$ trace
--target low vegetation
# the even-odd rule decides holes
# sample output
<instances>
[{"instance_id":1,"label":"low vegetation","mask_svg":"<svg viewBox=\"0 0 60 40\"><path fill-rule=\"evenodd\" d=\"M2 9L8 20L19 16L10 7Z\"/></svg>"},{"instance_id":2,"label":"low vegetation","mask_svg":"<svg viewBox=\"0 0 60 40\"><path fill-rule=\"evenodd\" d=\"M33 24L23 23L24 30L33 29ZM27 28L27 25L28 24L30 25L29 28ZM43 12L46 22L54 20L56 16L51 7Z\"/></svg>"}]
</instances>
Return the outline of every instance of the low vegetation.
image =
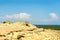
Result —
<instances>
[{"instance_id":1,"label":"low vegetation","mask_svg":"<svg viewBox=\"0 0 60 40\"><path fill-rule=\"evenodd\" d=\"M60 25L35 25L39 28L49 29L56 30L60 30Z\"/></svg>"}]
</instances>

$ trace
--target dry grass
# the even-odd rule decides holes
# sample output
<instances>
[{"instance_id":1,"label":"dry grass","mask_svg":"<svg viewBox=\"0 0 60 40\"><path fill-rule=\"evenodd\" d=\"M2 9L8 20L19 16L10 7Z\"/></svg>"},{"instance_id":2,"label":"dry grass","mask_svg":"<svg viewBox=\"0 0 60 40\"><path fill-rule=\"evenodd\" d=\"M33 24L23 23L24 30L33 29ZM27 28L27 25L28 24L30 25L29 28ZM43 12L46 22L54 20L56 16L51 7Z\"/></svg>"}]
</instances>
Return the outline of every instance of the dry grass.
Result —
<instances>
[{"instance_id":1,"label":"dry grass","mask_svg":"<svg viewBox=\"0 0 60 40\"><path fill-rule=\"evenodd\" d=\"M21 38L21 40L60 40L60 31L54 30L49 30L41 28L37 28L37 27L29 23L19 22L15 22L17 23L0 23L0 40L4 40L6 38L10 40L12 36L12 40L18 40L17 37L18 35L22 36L23 38ZM10 35L12 34L9 32L11 32L15 35ZM24 36L20 34L25 34L24 37L23 37ZM16 33L16 31L17 31L17 32ZM8 35L8 33L9 33L9 34ZM3 35L3 36L2 37L2 35ZM5 35L5 36L4 37L4 35Z\"/></svg>"}]
</instances>

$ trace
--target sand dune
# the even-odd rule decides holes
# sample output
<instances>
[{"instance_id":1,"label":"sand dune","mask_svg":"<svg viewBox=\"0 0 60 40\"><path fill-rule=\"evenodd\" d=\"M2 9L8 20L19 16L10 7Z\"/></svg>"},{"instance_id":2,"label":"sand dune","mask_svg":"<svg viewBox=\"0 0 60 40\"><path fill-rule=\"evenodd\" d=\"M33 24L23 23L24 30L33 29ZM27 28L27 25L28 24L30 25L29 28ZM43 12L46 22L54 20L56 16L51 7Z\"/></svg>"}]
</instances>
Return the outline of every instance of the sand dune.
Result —
<instances>
[{"instance_id":1,"label":"sand dune","mask_svg":"<svg viewBox=\"0 0 60 40\"><path fill-rule=\"evenodd\" d=\"M11 24L7 23L1 23L0 26L0 40L60 40L60 31L54 30L49 30L41 28L37 28L37 27L29 23L25 22L17 22L13 23L9 23Z\"/></svg>"}]
</instances>

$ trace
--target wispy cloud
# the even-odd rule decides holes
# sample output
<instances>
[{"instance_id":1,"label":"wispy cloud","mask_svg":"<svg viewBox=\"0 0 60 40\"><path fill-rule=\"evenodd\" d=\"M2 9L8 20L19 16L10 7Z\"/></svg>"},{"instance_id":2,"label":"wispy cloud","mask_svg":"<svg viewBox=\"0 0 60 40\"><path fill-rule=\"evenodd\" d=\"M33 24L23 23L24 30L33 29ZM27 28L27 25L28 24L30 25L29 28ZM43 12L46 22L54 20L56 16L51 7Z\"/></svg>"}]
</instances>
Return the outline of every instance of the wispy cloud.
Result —
<instances>
[{"instance_id":1,"label":"wispy cloud","mask_svg":"<svg viewBox=\"0 0 60 40\"><path fill-rule=\"evenodd\" d=\"M45 23L43 22L48 22L57 21L59 18L57 14L55 13L51 13L47 14L50 16L47 16L51 18L47 18L41 19L40 20L36 19L38 20L34 19L36 20L33 19L32 18L30 14L26 13L17 13L19 14L14 14L10 15L0 16L0 19L4 19L7 20L5 19L10 20L10 19L17 20L23 20L28 21L32 19L32 22L33 21L37 21L37 20L39 21Z\"/></svg>"},{"instance_id":2,"label":"wispy cloud","mask_svg":"<svg viewBox=\"0 0 60 40\"><path fill-rule=\"evenodd\" d=\"M55 13L50 13L49 16L50 16L52 20L57 20L58 18L57 14Z\"/></svg>"},{"instance_id":3,"label":"wispy cloud","mask_svg":"<svg viewBox=\"0 0 60 40\"><path fill-rule=\"evenodd\" d=\"M10 15L0 16L1 19L16 19L27 20L31 18L31 15L27 13L18 13L20 14L16 14Z\"/></svg>"},{"instance_id":4,"label":"wispy cloud","mask_svg":"<svg viewBox=\"0 0 60 40\"><path fill-rule=\"evenodd\" d=\"M57 21L59 18L57 14L55 13L49 13L48 16L49 14L50 18L46 18L39 21L41 22L48 22Z\"/></svg>"}]
</instances>

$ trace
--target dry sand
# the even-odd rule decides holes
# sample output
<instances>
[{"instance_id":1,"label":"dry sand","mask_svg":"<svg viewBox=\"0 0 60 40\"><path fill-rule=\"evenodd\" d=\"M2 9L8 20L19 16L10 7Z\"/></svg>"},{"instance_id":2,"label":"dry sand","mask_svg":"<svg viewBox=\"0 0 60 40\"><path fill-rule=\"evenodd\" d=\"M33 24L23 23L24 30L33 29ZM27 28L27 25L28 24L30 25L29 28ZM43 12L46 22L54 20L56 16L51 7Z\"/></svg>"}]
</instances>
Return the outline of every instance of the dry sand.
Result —
<instances>
[{"instance_id":1,"label":"dry sand","mask_svg":"<svg viewBox=\"0 0 60 40\"><path fill-rule=\"evenodd\" d=\"M23 22L16 22L14 23L10 23L12 24L6 23L0 23L0 40L60 40L60 31L54 30L49 30L41 28L37 28L37 27L29 23Z\"/></svg>"}]
</instances>

